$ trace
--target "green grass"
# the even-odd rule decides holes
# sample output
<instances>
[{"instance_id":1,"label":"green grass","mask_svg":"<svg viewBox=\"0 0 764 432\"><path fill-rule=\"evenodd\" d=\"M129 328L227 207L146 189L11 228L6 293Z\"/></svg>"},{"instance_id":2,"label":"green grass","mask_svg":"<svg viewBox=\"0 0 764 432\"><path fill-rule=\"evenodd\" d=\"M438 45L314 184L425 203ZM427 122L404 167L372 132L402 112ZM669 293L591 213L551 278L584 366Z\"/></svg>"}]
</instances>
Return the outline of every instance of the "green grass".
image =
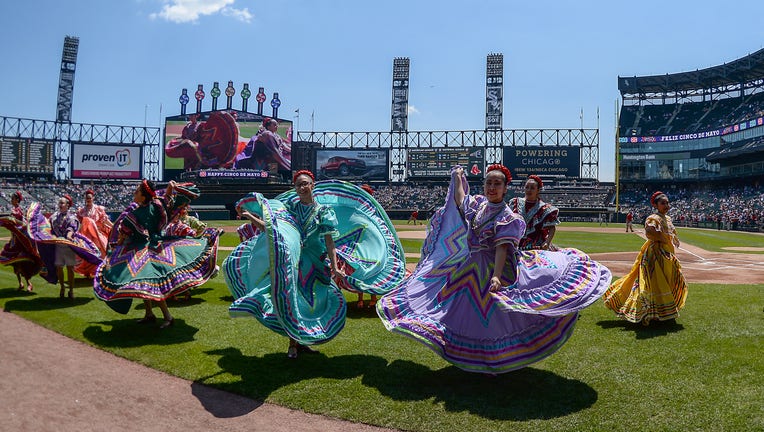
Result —
<instances>
[{"instance_id":1,"label":"green grass","mask_svg":"<svg viewBox=\"0 0 764 432\"><path fill-rule=\"evenodd\" d=\"M6 267L0 270L0 304L4 309L63 334L131 360L183 378L292 408L365 423L413 431L535 431L718 430L764 430L764 358L760 353L764 342L764 285L690 284L688 302L677 323L645 327L621 322L599 302L583 311L572 338L559 352L531 367L493 377L459 371L417 342L386 331L373 311L349 309L346 327L333 341L319 347L321 354L286 360L287 339L266 329L253 319L230 319L226 310L232 299L221 276L195 290L190 302L169 302L177 323L169 331L137 325L133 321L143 315L137 302L129 315L118 315L95 298L86 280L78 280L75 303L57 299L58 288L35 277L35 294L17 293L15 277ZM622 241L630 235L585 233L593 244L615 242L623 250L635 250ZM560 243L570 240L559 231ZM229 253L221 250L219 262Z\"/></svg>"},{"instance_id":2,"label":"green grass","mask_svg":"<svg viewBox=\"0 0 764 432\"><path fill-rule=\"evenodd\" d=\"M731 247L738 247L742 246L764 248L764 235L755 233L724 231L705 229L679 228L677 229L680 240L702 248L709 251L724 252L735 252L724 248ZM745 253L759 253L764 254L764 250L759 251L742 251Z\"/></svg>"}]
</instances>

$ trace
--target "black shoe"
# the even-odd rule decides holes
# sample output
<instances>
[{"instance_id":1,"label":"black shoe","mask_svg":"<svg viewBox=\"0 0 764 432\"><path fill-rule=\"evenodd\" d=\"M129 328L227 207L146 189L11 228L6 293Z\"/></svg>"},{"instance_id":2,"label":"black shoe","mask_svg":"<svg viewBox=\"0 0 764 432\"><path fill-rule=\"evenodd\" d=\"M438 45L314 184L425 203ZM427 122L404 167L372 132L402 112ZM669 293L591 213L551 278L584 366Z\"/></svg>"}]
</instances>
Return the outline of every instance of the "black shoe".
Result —
<instances>
[{"instance_id":1,"label":"black shoe","mask_svg":"<svg viewBox=\"0 0 764 432\"><path fill-rule=\"evenodd\" d=\"M143 317L143 318L136 321L139 324L146 324L155 323L156 321L156 316L152 315L150 315Z\"/></svg>"},{"instance_id":2,"label":"black shoe","mask_svg":"<svg viewBox=\"0 0 764 432\"><path fill-rule=\"evenodd\" d=\"M297 346L290 346L287 353L287 357L290 359L296 359L298 355L298 350Z\"/></svg>"},{"instance_id":3,"label":"black shoe","mask_svg":"<svg viewBox=\"0 0 764 432\"><path fill-rule=\"evenodd\" d=\"M300 352L307 354L319 354L319 351L310 347L311 346L301 345L297 345L297 350Z\"/></svg>"},{"instance_id":4,"label":"black shoe","mask_svg":"<svg viewBox=\"0 0 764 432\"><path fill-rule=\"evenodd\" d=\"M159 327L159 329L164 329L170 327L174 325L174 318L170 318L169 320L164 320L164 321Z\"/></svg>"}]
</instances>

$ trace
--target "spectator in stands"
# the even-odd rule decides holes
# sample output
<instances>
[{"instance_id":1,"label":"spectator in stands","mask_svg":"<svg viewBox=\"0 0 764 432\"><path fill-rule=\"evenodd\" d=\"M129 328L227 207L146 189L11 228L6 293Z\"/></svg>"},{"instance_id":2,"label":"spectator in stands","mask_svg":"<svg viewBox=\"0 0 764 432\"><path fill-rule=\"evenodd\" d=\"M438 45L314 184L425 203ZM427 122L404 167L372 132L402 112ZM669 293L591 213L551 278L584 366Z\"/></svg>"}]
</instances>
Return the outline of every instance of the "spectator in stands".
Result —
<instances>
[{"instance_id":1,"label":"spectator in stands","mask_svg":"<svg viewBox=\"0 0 764 432\"><path fill-rule=\"evenodd\" d=\"M22 282L22 276L26 282L26 289L30 293L34 290L30 279L41 270L42 263L36 245L29 236L27 229L27 223L25 213L20 204L24 198L20 191L15 191L11 197L12 208L10 216L0 218L0 225L11 231L11 238L4 246L0 254L0 264L11 265L18 281L18 291L23 291L25 286Z\"/></svg>"},{"instance_id":2,"label":"spectator in stands","mask_svg":"<svg viewBox=\"0 0 764 432\"><path fill-rule=\"evenodd\" d=\"M77 210L76 216L80 224L79 232L93 242L105 257L108 244L108 237L111 231L113 225L105 211L104 207L94 203L95 191L89 188L85 193L85 205ZM92 278L95 274L96 266L83 260L75 268L76 272L83 275L88 278Z\"/></svg>"},{"instance_id":3,"label":"spectator in stands","mask_svg":"<svg viewBox=\"0 0 764 432\"><path fill-rule=\"evenodd\" d=\"M156 302L162 311L164 321L158 328L163 329L174 325L174 319L167 308L166 299L203 284L214 274L218 239L223 230L212 230L197 238L189 236L182 237L165 235L165 230L168 223L173 217L181 200L177 196L183 196L189 201L199 196L199 190L191 184L179 185L171 181L163 195L157 192L153 181L143 180L135 190L132 203L117 219L109 239L111 248L104 264L98 267L93 283L95 295L119 313L128 313L133 298L143 299L146 314L137 323L144 324L157 322L152 307L152 302Z\"/></svg>"},{"instance_id":4,"label":"spectator in stands","mask_svg":"<svg viewBox=\"0 0 764 432\"><path fill-rule=\"evenodd\" d=\"M551 204L543 202L540 198L540 192L543 188L543 180L536 175L530 175L525 183L524 192L524 198L513 197L509 202L509 206L512 211L522 216L526 224L525 232L519 243L519 247L524 250L535 249L556 250L552 242L557 226L560 222L558 218L559 210Z\"/></svg>"},{"instance_id":5,"label":"spectator in stands","mask_svg":"<svg viewBox=\"0 0 764 432\"><path fill-rule=\"evenodd\" d=\"M633 211L629 210L629 211L626 216L626 232L634 232L633 229L633 220L634 216Z\"/></svg>"},{"instance_id":6,"label":"spectator in stands","mask_svg":"<svg viewBox=\"0 0 764 432\"><path fill-rule=\"evenodd\" d=\"M613 283L604 296L605 306L615 312L617 316L628 321L648 325L651 320L674 320L678 315L680 309L684 307L687 294L687 286L681 270L681 266L675 254L675 250L680 244L672 220L667 214L670 207L668 196L662 192L658 191L651 196L650 202L657 212L648 217L645 223L645 232L647 240L641 249L630 272Z\"/></svg>"}]
</instances>

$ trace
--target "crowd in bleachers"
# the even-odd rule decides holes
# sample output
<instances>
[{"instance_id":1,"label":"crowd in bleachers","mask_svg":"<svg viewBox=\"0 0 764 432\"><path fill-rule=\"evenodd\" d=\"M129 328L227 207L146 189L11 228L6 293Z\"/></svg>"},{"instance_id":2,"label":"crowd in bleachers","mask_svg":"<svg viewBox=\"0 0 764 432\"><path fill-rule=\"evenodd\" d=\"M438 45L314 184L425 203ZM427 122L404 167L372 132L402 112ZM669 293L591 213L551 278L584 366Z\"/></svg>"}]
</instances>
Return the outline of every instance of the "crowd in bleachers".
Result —
<instances>
[{"instance_id":1,"label":"crowd in bleachers","mask_svg":"<svg viewBox=\"0 0 764 432\"><path fill-rule=\"evenodd\" d=\"M402 184L404 185L377 186L374 196L386 210L430 210L442 206L448 189L445 185L432 186L428 185ZM543 188L542 195L542 200L549 202L560 208L602 208L606 206L613 193L613 187L600 186L597 182L585 182L564 184L555 184L551 182ZM524 182L516 181L511 184L506 196L507 200L524 195ZM480 188L481 184L471 184L470 188Z\"/></svg>"},{"instance_id":2,"label":"crowd in bleachers","mask_svg":"<svg viewBox=\"0 0 764 432\"><path fill-rule=\"evenodd\" d=\"M669 195L672 207L670 214L678 225L731 229L764 230L764 188L759 181L752 184L741 184L721 186L709 185L692 185L668 188L665 192ZM0 183L0 213L10 213L10 195L17 190L22 190L26 205L33 201L40 202L45 212L54 212L57 198L68 193L75 200L75 207L83 206L85 190L92 189L96 192L96 203L106 207L107 212L114 213L122 211L131 202L136 182L100 184L63 182L65 183L10 183L3 179ZM447 185L398 184L375 186L374 195L386 211L431 211L442 206L448 189ZM595 182L551 184L542 190L542 199L562 209L602 209L615 204L613 187L600 185ZM622 214L633 210L636 223L640 223L653 211L648 202L653 189L645 188L641 190L622 190L618 198ZM517 196L523 196L523 182L513 182L507 195L507 199ZM471 188L478 188L480 184L471 184Z\"/></svg>"},{"instance_id":3,"label":"crowd in bleachers","mask_svg":"<svg viewBox=\"0 0 764 432\"><path fill-rule=\"evenodd\" d=\"M719 229L748 230L759 231L764 229L764 189L759 182L751 185L728 185L724 186L706 185L696 185L680 188L663 190L669 195L671 206L670 214L677 225L684 226L711 227ZM649 201L649 196L655 191L647 189L636 191L622 191L620 195L620 204L622 212L626 213L630 210L634 211L635 221L643 221L652 211Z\"/></svg>"},{"instance_id":4,"label":"crowd in bleachers","mask_svg":"<svg viewBox=\"0 0 764 432\"><path fill-rule=\"evenodd\" d=\"M691 102L670 104L644 105L630 105L622 107L619 125L619 132L621 136L655 136L698 132L718 129L745 121L754 118L764 116L764 91L739 97L735 97L701 102Z\"/></svg>"},{"instance_id":5,"label":"crowd in bleachers","mask_svg":"<svg viewBox=\"0 0 764 432\"><path fill-rule=\"evenodd\" d=\"M94 184L89 182L84 182L76 184L72 182L57 183L37 182L14 183L3 179L0 183L0 213L9 213L11 209L10 197L17 190L21 191L24 198L25 207L30 202L39 202L45 214L57 210L56 205L58 198L65 194L71 195L75 203L74 209L84 205L84 193L91 188L95 193L95 203L104 206L107 212L120 212L128 206L133 199L133 195L137 182L115 182Z\"/></svg>"}]
</instances>

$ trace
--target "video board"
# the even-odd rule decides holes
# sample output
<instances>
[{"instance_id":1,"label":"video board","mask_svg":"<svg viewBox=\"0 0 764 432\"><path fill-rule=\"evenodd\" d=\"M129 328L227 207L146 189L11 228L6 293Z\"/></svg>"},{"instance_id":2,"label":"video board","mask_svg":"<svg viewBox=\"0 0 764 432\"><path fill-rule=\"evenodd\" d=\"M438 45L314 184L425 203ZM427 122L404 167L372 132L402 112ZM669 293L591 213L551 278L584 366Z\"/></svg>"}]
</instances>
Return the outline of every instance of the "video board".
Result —
<instances>
[{"instance_id":1,"label":"video board","mask_svg":"<svg viewBox=\"0 0 764 432\"><path fill-rule=\"evenodd\" d=\"M29 138L18 138L0 137L0 173L19 174L53 174L54 170L54 141L37 140Z\"/></svg>"},{"instance_id":2,"label":"video board","mask_svg":"<svg viewBox=\"0 0 764 432\"><path fill-rule=\"evenodd\" d=\"M264 133L263 121L267 116L235 110L226 110L224 114L220 111L195 113L165 118L164 165L163 180L175 179L183 171L198 171L200 176L208 177L261 179L282 175L288 177L291 170L291 153L292 121L277 119L278 127L275 134ZM264 138L258 139L261 134Z\"/></svg>"},{"instance_id":3,"label":"video board","mask_svg":"<svg viewBox=\"0 0 764 432\"><path fill-rule=\"evenodd\" d=\"M485 148L411 148L407 150L407 177L410 179L419 179L437 177L446 178L450 175L450 171L453 166L459 165L463 167L468 178L482 178L485 167Z\"/></svg>"}]
</instances>

